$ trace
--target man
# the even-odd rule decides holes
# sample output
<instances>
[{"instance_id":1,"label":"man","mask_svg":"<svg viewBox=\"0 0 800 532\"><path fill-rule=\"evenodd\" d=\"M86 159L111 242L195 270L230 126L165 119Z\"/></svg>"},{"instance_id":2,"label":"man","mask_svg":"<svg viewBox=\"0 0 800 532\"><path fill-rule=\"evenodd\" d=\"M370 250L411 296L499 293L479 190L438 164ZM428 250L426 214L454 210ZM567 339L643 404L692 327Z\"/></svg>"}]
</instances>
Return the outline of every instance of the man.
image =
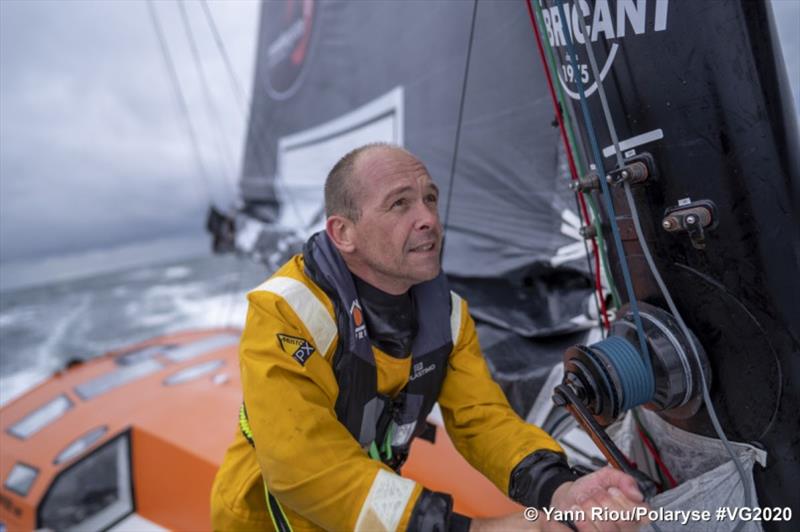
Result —
<instances>
[{"instance_id":1,"label":"man","mask_svg":"<svg viewBox=\"0 0 800 532\"><path fill-rule=\"evenodd\" d=\"M632 509L642 498L633 478L608 468L579 479L567 465L559 445L539 428L526 424L514 413L488 372L465 301L449 291L440 263L443 230L438 219L438 190L423 164L403 149L384 144L371 144L348 153L331 171L325 184L326 230L311 237L303 250L249 295L250 306L240 350L244 403L240 417L242 429L226 456L211 493L214 529L341 530L501 530L533 528L521 513L503 518L473 521L452 512L451 496L433 492L397 474L413 437L421 434L432 405L438 401L449 436L461 454L509 496L526 506L554 506L564 510L602 506L618 510ZM601 523L602 529L617 530L616 524ZM594 530L592 523L581 522L576 526Z\"/></svg>"}]
</instances>

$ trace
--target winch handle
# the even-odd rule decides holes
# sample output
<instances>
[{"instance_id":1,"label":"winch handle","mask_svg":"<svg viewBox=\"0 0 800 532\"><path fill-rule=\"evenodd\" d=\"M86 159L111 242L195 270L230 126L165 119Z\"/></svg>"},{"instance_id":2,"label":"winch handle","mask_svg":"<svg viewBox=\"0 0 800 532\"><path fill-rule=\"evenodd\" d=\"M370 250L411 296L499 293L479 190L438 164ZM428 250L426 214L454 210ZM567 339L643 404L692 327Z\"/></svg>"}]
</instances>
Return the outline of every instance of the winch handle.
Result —
<instances>
[{"instance_id":1,"label":"winch handle","mask_svg":"<svg viewBox=\"0 0 800 532\"><path fill-rule=\"evenodd\" d=\"M555 405L565 407L584 429L607 460L609 464L631 476L635 479L645 501L649 500L657 494L657 485L652 479L632 465L608 435L600 424L596 421L587 408L568 385L562 383L554 388L553 399Z\"/></svg>"}]
</instances>

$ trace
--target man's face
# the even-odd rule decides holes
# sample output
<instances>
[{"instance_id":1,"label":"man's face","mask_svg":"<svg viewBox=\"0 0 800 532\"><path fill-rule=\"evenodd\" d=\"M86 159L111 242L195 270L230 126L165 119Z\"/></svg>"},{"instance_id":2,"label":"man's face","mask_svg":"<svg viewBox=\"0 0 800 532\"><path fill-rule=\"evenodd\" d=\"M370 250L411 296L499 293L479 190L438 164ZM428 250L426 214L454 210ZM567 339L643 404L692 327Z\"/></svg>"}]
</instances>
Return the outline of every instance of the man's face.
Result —
<instances>
[{"instance_id":1,"label":"man's face","mask_svg":"<svg viewBox=\"0 0 800 532\"><path fill-rule=\"evenodd\" d=\"M353 228L355 249L352 256L361 263L369 273L364 279L389 293L403 293L413 285L436 278L440 270L440 255L443 231L438 216L438 189L431 179L424 165L413 156L400 150L378 148L364 153L357 159L355 177L355 199L362 213Z\"/></svg>"}]
</instances>

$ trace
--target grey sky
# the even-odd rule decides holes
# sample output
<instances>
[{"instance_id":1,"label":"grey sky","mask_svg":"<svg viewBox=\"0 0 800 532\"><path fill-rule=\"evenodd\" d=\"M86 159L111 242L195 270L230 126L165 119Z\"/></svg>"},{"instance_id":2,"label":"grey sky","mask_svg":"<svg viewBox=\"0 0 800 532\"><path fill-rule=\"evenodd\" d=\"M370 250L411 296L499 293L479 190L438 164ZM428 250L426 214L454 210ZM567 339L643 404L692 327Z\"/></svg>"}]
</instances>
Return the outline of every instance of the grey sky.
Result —
<instances>
[{"instance_id":1,"label":"grey sky","mask_svg":"<svg viewBox=\"0 0 800 532\"><path fill-rule=\"evenodd\" d=\"M7 261L26 257L95 248L168 235L202 233L209 192L217 204L228 205L233 197L245 125L199 1L185 3L214 98L224 120L220 127L210 122L176 1L168 0L154 2L190 107L209 175L210 188L201 179L145 1L138 0L92 1L33 1L1 0L0 7L0 260ZM208 2L244 90L249 94L259 5L252 1L220 2ZM221 128L228 148L226 157L218 147L224 137L216 134Z\"/></svg>"},{"instance_id":2,"label":"grey sky","mask_svg":"<svg viewBox=\"0 0 800 532\"><path fill-rule=\"evenodd\" d=\"M207 188L199 173L144 0L50 1L0 0L0 262L89 249L175 235L201 235L210 195L218 205L228 206L233 200L245 125L198 0L187 1L186 5L216 101L225 120L221 127L210 122L175 0L159 0L155 2L191 111L209 176ZM244 90L250 92L259 6L255 1L208 1ZM773 0L796 104L799 108L800 62L800 0ZM229 148L227 158L219 148L222 138Z\"/></svg>"}]
</instances>

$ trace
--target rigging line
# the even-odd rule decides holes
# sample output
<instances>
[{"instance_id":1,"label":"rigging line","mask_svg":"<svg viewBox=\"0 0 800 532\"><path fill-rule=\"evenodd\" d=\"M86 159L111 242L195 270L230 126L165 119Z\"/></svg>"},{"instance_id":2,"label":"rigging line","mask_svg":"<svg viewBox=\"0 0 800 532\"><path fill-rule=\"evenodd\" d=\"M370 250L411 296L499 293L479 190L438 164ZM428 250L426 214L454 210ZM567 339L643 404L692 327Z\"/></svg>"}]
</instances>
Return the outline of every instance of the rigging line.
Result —
<instances>
[{"instance_id":1,"label":"rigging line","mask_svg":"<svg viewBox=\"0 0 800 532\"><path fill-rule=\"evenodd\" d=\"M564 94L559 83L553 83L558 95L558 99L562 105L561 109L565 127L575 158L578 175L584 175L584 168L581 162L581 155L586 153L587 151L582 139L573 132L573 124L577 122L572 105L567 105L568 99ZM608 265L606 245L603 235L600 217L596 206L591 194L584 194L584 198L590 210L592 224L595 228L600 260L612 298L612 305L618 307L620 299ZM557 79L557 63L548 40L539 37L547 56L545 63L549 62L551 79ZM537 2L535 10L539 27L544 27L541 4Z\"/></svg>"},{"instance_id":2,"label":"rigging line","mask_svg":"<svg viewBox=\"0 0 800 532\"><path fill-rule=\"evenodd\" d=\"M246 104L243 91L236 77L222 37L218 30L206 0L202 0L200 4L202 6L206 21L212 33L216 45L225 65L229 80L230 80L240 117L242 118L242 129L246 134L247 126ZM223 326L231 326L232 317L236 307L237 296L240 290L243 276L243 258L235 252L237 263L236 276L232 284L227 307L227 312L223 311ZM235 177L231 174L233 193L234 199L240 195L236 186ZM239 173L243 172L240 167Z\"/></svg>"},{"instance_id":3,"label":"rigging line","mask_svg":"<svg viewBox=\"0 0 800 532\"><path fill-rule=\"evenodd\" d=\"M246 133L252 130L258 131L263 121L258 119L258 115L253 113L251 100L251 114L252 128L248 128L248 123L246 110L247 105L245 94L232 66L228 52L206 0L201 0L207 22L215 38L215 42L219 52L224 61L233 90L236 94L240 112L243 120ZM262 175L267 178L267 171L268 149L262 136L255 132L252 136L254 145L254 154ZM277 180L273 180L274 185L280 192L298 219L302 220L301 212L292 195L288 193L284 184ZM254 68L254 80L258 72L258 64ZM244 171L244 161L241 171L242 175ZM247 133L246 138L252 138ZM265 9L262 4L261 10Z\"/></svg>"},{"instance_id":4,"label":"rigging line","mask_svg":"<svg viewBox=\"0 0 800 532\"><path fill-rule=\"evenodd\" d=\"M571 148L568 141L562 115L563 110L556 96L542 43L541 36L535 20L531 0L526 0L526 4L534 32L539 53L544 66L545 76L555 110L561 136L564 145L572 180L577 181L578 175ZM603 294L600 273L599 252L596 240L592 236L591 241L594 255L595 265L594 269L596 290L595 295L601 327L608 331L610 327L607 311ZM575 197L586 227L592 227L583 196L580 192L576 191ZM593 270L585 237L583 240L590 274Z\"/></svg>"},{"instance_id":5,"label":"rigging line","mask_svg":"<svg viewBox=\"0 0 800 532\"><path fill-rule=\"evenodd\" d=\"M186 9L185 0L180 0L178 4L182 22L184 27L194 64L199 78L206 107L208 113L211 117L216 126L216 135L217 143L223 156L225 166L229 170L222 173L228 175L225 181L230 187L235 198L236 193L236 189L233 175L234 171L234 166L231 148L225 137L223 123L219 111L212 97L207 78L205 73Z\"/></svg>"},{"instance_id":6,"label":"rigging line","mask_svg":"<svg viewBox=\"0 0 800 532\"><path fill-rule=\"evenodd\" d=\"M203 9L207 23L212 32L216 45L226 67L233 91L236 96L240 111L244 117L246 109L246 101L245 94L237 78L225 46L209 8L206 0L201 0L200 4Z\"/></svg>"},{"instance_id":7,"label":"rigging line","mask_svg":"<svg viewBox=\"0 0 800 532\"><path fill-rule=\"evenodd\" d=\"M559 104L559 98L554 94L553 86L560 90L552 81L552 74L544 54L545 50L554 69L555 62L549 48L544 46L539 26L543 26L541 16L540 9L536 9L538 27L533 18L533 10L530 1L526 3L540 54L554 107L562 138L568 158L571 163L572 178L574 181L581 172L574 160L574 140L568 124L569 117L564 114L564 106ZM591 238L595 264L594 270L595 278L595 300L598 312L598 319L600 328L605 338L610 328L608 314L603 293L599 259L600 249L596 240ZM596 236L600 236L600 228L592 222L587 210L584 195L576 193L575 198L578 209L582 214L585 226L594 226L596 230ZM587 247L586 252L589 273L592 272L591 258ZM588 245L584 239L584 248ZM565 132L568 138L565 138Z\"/></svg>"},{"instance_id":8,"label":"rigging line","mask_svg":"<svg viewBox=\"0 0 800 532\"><path fill-rule=\"evenodd\" d=\"M581 108L592 150L592 155L600 175L599 181L603 191L603 197L609 218L615 245L632 313L636 326L642 358L648 371L652 371L652 366L642 324L631 276L627 262L627 258L623 247L609 188L606 182L602 156L599 147L589 109L584 85L581 77L577 76L576 80L579 91ZM561 18L562 31L566 42L570 61L574 70L578 73L577 54L567 24L565 11L563 5L563 0L556 0L557 7Z\"/></svg>"},{"instance_id":9,"label":"rigging line","mask_svg":"<svg viewBox=\"0 0 800 532\"><path fill-rule=\"evenodd\" d=\"M187 103L180 85L176 70L168 48L153 0L148 0L146 3L157 38L162 56L164 58L177 100L179 109L185 123L200 175L205 187L209 204L213 205L213 197L211 193L210 181L207 170L203 162L196 135L192 125Z\"/></svg>"},{"instance_id":10,"label":"rigging line","mask_svg":"<svg viewBox=\"0 0 800 532\"><path fill-rule=\"evenodd\" d=\"M654 459L661 475L670 488L677 486L677 483L666 465L661 458L660 452L652 436L642 422L638 414L637 409L642 407L638 407L631 410L631 412L641 438Z\"/></svg>"},{"instance_id":11,"label":"rigging line","mask_svg":"<svg viewBox=\"0 0 800 532\"><path fill-rule=\"evenodd\" d=\"M650 270L682 332L689 341L689 345L700 369L700 379L704 402L713 426L735 466L742 482L744 490L745 506L749 507L751 503L751 487L743 466L733 450L727 437L719 422L715 409L709 395L706 377L694 339L684 321L667 288L653 259L642 231L638 213L629 183L625 182L624 187L627 202L630 209L636 235ZM597 83L602 105L605 120L613 140L617 161L623 161L614 123L605 95L605 91L599 75L591 43L588 39L586 26L581 24L591 67ZM734 528L734 532L739 530L745 522L741 519Z\"/></svg>"},{"instance_id":12,"label":"rigging line","mask_svg":"<svg viewBox=\"0 0 800 532\"><path fill-rule=\"evenodd\" d=\"M449 216L450 212L455 174L457 163L459 146L466 92L469 74L470 62L475 30L478 0L474 0L470 28L467 51L458 112L456 129L448 189L447 201L444 219L443 230L445 236L447 232ZM442 256L443 258L447 240L445 238L442 248Z\"/></svg>"},{"instance_id":13,"label":"rigging line","mask_svg":"<svg viewBox=\"0 0 800 532\"><path fill-rule=\"evenodd\" d=\"M548 62L544 54L543 38L534 19L533 11L530 0L527 0L526 4L544 69L546 78L555 110L556 116L570 167L572 179L576 180L579 174L574 159L570 141L575 142L566 126L565 117L563 113L564 109L555 95L551 72L548 67ZM598 312L598 320L600 329L605 337L610 327L608 315L603 294L600 272L599 251L597 243L593 237L591 241L594 255L595 266L594 270L595 278L595 301ZM586 203L582 194L576 192L575 197L578 212L582 213L585 226L595 225L591 223L586 207ZM583 240L588 266L588 272L592 272L591 258L587 247L586 239ZM540 27L542 23L540 11L536 10L537 18ZM551 64L555 65L552 55L548 49ZM597 234L600 235L599 228L595 226ZM569 140L565 137L565 133L569 136Z\"/></svg>"}]
</instances>

